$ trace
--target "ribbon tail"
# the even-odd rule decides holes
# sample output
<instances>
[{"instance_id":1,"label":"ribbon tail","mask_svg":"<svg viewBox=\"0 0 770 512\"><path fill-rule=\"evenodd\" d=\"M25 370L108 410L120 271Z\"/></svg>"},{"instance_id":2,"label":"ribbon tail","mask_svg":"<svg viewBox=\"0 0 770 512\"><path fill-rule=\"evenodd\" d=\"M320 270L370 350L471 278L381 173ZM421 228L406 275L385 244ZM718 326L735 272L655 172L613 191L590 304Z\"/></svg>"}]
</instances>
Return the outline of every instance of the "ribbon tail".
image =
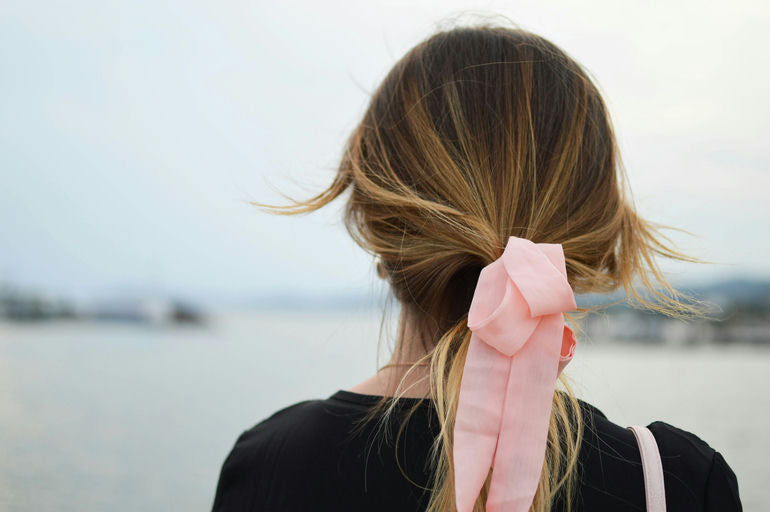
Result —
<instances>
[{"instance_id":1,"label":"ribbon tail","mask_svg":"<svg viewBox=\"0 0 770 512\"><path fill-rule=\"evenodd\" d=\"M457 512L472 512L474 504L487 477L494 458L502 416L503 402L506 384L510 371L511 359L488 345L473 332L471 337L461 382L453 438L453 455Z\"/></svg>"},{"instance_id":2,"label":"ribbon tail","mask_svg":"<svg viewBox=\"0 0 770 512\"><path fill-rule=\"evenodd\" d=\"M540 323L522 349L513 356L505 396L502 421L487 504L487 512L527 512L530 508L538 486L543 467L553 398L559 363L564 329L563 317L560 313L543 316Z\"/></svg>"},{"instance_id":3,"label":"ribbon tail","mask_svg":"<svg viewBox=\"0 0 770 512\"><path fill-rule=\"evenodd\" d=\"M560 374L572 359L577 345L577 341L573 331L565 322L563 328L563 336L560 357L558 368L558 374Z\"/></svg>"}]
</instances>

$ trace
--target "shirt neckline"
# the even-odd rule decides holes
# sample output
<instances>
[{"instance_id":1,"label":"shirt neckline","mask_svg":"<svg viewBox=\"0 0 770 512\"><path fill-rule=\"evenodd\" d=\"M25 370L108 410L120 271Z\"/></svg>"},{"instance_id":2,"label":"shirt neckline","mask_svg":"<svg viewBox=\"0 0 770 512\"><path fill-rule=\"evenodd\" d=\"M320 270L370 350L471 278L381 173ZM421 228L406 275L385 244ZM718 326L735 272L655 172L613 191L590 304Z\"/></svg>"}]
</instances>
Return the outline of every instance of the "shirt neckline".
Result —
<instances>
[{"instance_id":1,"label":"shirt neckline","mask_svg":"<svg viewBox=\"0 0 770 512\"><path fill-rule=\"evenodd\" d=\"M363 394L343 389L339 389L327 398L334 400L362 405L373 405L379 402L383 397L383 395L377 395ZM409 397L403 397L398 400L397 407L408 407L413 406L419 401L418 407L425 409L435 410L432 400ZM583 400L578 397L578 402L586 408L592 413L606 419L607 417L602 411L592 404Z\"/></svg>"},{"instance_id":2,"label":"shirt neckline","mask_svg":"<svg viewBox=\"0 0 770 512\"><path fill-rule=\"evenodd\" d=\"M379 402L383 397L383 395L374 395L358 393L343 389L340 389L328 397L331 399L358 404L369 405L373 405ZM432 401L426 398L403 397L398 399L398 403L404 406L412 406L419 402L418 407L432 408L433 405Z\"/></svg>"}]
</instances>

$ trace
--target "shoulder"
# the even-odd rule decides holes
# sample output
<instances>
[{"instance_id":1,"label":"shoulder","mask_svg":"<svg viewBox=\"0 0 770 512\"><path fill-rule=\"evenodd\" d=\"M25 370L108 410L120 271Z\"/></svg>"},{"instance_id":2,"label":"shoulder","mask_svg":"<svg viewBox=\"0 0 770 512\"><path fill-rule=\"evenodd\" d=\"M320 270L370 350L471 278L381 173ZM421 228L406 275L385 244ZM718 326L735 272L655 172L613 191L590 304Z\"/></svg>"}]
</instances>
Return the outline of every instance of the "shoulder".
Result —
<instances>
[{"instance_id":1,"label":"shoulder","mask_svg":"<svg viewBox=\"0 0 770 512\"><path fill-rule=\"evenodd\" d=\"M363 418L368 409L364 404L347 403L327 398L301 401L283 408L241 433L226 458L222 466L213 505L213 512L256 510L333 510L333 503L344 503L348 509L366 509L365 500L378 493L370 481L367 495L365 482L358 482L368 474L360 469L363 460L378 458L370 455L361 439L367 439L366 435L356 435L355 428L359 419ZM377 481L377 467L369 466L370 480Z\"/></svg>"},{"instance_id":2,"label":"shoulder","mask_svg":"<svg viewBox=\"0 0 770 512\"><path fill-rule=\"evenodd\" d=\"M705 510L731 511L742 510L737 479L736 475L721 453L695 434L662 421L655 421L646 426L652 432L658 445L664 470L665 485L672 488L679 487L691 497L703 501ZM694 485L689 485L681 475L695 475Z\"/></svg>"},{"instance_id":3,"label":"shoulder","mask_svg":"<svg viewBox=\"0 0 770 512\"><path fill-rule=\"evenodd\" d=\"M694 433L662 421L654 421L646 425L655 438L661 456L667 504L670 510L704 510L737 511L742 510L738 492L737 478L722 455ZM614 423L596 407L580 400L585 421L584 439L581 451L582 469L581 473L585 490L584 495L594 506L585 509L595 508L600 503L606 506L609 500L619 509L624 501L628 507L632 503L643 503L644 485L640 454L634 434L626 427Z\"/></svg>"},{"instance_id":4,"label":"shoulder","mask_svg":"<svg viewBox=\"0 0 770 512\"><path fill-rule=\"evenodd\" d=\"M282 408L244 431L238 436L233 446L222 464L213 505L213 512L235 510L252 510L254 504L261 501L259 497L269 492L270 483L268 479L273 477L277 468L289 473L305 466L300 461L304 459L316 448L319 440L324 436L329 417L322 400L305 400Z\"/></svg>"},{"instance_id":5,"label":"shoulder","mask_svg":"<svg viewBox=\"0 0 770 512\"><path fill-rule=\"evenodd\" d=\"M316 399L298 402L280 409L241 433L236 442L234 448L246 453L259 455L259 449L261 445L271 445L276 442L291 438L294 444L301 448L306 443L313 442L328 436L330 427L339 416L333 408L324 400Z\"/></svg>"}]
</instances>

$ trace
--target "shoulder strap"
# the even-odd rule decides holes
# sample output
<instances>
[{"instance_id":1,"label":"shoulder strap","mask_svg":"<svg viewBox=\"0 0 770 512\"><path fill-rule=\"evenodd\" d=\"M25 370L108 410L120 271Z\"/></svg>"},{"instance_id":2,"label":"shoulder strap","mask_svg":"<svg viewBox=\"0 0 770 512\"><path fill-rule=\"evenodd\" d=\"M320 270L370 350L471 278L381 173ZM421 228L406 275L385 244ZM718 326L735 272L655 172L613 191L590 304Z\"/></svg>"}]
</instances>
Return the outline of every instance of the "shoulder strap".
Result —
<instances>
[{"instance_id":1,"label":"shoulder strap","mask_svg":"<svg viewBox=\"0 0 770 512\"><path fill-rule=\"evenodd\" d=\"M666 508L664 481L662 464L657 444L652 432L647 427L636 425L627 427L634 433L640 450L644 477L647 512L665 512Z\"/></svg>"}]
</instances>

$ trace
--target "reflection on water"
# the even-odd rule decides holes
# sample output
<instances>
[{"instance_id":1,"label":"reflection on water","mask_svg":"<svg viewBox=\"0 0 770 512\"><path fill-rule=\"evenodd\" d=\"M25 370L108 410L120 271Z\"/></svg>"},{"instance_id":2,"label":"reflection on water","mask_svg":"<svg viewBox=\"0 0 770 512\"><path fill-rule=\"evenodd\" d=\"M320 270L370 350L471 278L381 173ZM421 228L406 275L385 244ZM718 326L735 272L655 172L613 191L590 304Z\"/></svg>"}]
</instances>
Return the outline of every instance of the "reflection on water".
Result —
<instances>
[{"instance_id":1,"label":"reflection on water","mask_svg":"<svg viewBox=\"0 0 770 512\"><path fill-rule=\"evenodd\" d=\"M12 511L153 510L210 510L219 469L237 434L279 408L302 399L326 397L338 389L348 387L374 373L379 324L376 310L356 312L279 312L219 315L204 327L174 328L68 322L0 325L0 509ZM705 347L687 348L582 342L566 372L574 378L580 394L621 425L646 424L659 419L698 434L723 454L737 474L746 510L754 510L770 501L766 485L770 472L763 459L770 450L770 399L764 390L770 370L770 350L759 347Z\"/></svg>"}]
</instances>

